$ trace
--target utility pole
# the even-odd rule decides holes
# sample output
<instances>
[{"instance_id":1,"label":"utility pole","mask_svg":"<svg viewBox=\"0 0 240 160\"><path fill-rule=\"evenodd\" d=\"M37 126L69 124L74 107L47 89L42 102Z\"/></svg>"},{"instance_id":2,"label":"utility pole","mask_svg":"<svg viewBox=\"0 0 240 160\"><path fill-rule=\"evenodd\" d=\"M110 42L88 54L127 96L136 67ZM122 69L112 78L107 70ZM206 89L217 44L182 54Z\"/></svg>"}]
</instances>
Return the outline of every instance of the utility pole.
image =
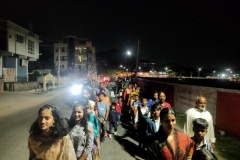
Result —
<instances>
[{"instance_id":1,"label":"utility pole","mask_svg":"<svg viewBox=\"0 0 240 160\"><path fill-rule=\"evenodd\" d=\"M136 59L136 63L135 76L137 77L138 66L138 62L139 50L139 46L140 40L138 40L137 54Z\"/></svg>"},{"instance_id":2,"label":"utility pole","mask_svg":"<svg viewBox=\"0 0 240 160\"><path fill-rule=\"evenodd\" d=\"M138 68L138 64L139 54L139 50L140 40L138 40L137 54L136 57L136 68L135 66L136 70L135 69L136 72L137 73ZM138 74L136 74L136 75L137 75Z\"/></svg>"},{"instance_id":3,"label":"utility pole","mask_svg":"<svg viewBox=\"0 0 240 160\"><path fill-rule=\"evenodd\" d=\"M61 46L60 48L60 43L59 41L58 52L58 73L57 71L58 75L58 87L59 89L60 77L60 50Z\"/></svg>"}]
</instances>

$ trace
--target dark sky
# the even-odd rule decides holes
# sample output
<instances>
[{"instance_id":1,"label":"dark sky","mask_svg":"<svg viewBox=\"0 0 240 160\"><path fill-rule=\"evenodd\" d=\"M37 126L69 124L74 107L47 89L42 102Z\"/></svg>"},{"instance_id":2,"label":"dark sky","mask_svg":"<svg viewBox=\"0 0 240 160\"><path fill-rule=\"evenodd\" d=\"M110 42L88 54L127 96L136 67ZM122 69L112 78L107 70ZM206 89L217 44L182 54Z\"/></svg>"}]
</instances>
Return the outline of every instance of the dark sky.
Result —
<instances>
[{"instance_id":1,"label":"dark sky","mask_svg":"<svg viewBox=\"0 0 240 160\"><path fill-rule=\"evenodd\" d=\"M240 28L240 11L238 1L226 0L187 0L183 1L179 0L157 0L153 1L149 0L144 1L124 0L98 0L94 1L86 0L71 1L71 0L61 2L52 0L30 1L19 0L14 2L8 1L9 2L0 1L0 17L4 19L8 19L18 24L27 26L29 20L32 22L35 33L39 35L44 41L50 40L57 41L59 37L69 35L75 35L82 38L88 38L92 39L96 47L97 52L106 51L113 49L117 49L124 55L128 49L136 55L137 42L140 38L140 58L151 60L159 64L174 63L179 63L187 66L206 67L239 67L239 56L240 50L239 46Z\"/></svg>"}]
</instances>

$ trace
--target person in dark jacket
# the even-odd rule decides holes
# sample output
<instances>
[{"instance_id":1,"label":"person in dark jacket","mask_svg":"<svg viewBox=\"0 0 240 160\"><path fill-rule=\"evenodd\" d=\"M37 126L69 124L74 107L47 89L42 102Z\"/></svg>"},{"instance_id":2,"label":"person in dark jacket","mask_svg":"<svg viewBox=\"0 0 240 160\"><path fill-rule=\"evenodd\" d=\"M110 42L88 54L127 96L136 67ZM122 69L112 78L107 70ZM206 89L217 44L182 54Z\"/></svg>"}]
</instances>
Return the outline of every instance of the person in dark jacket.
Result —
<instances>
[{"instance_id":1,"label":"person in dark jacket","mask_svg":"<svg viewBox=\"0 0 240 160\"><path fill-rule=\"evenodd\" d=\"M112 129L113 127L115 132L114 133L115 136L117 133L117 126L118 118L118 114L116 110L116 103L114 102L112 102L110 106L109 113L109 138L112 138Z\"/></svg>"}]
</instances>

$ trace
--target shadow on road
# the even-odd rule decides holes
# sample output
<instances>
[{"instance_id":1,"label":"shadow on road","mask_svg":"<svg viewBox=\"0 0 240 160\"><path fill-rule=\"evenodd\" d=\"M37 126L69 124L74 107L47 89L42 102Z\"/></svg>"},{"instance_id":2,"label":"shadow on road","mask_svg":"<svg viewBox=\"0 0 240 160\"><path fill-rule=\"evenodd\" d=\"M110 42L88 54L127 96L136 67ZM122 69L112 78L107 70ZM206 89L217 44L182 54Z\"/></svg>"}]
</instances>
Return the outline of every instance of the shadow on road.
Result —
<instances>
[{"instance_id":1,"label":"shadow on road","mask_svg":"<svg viewBox=\"0 0 240 160\"><path fill-rule=\"evenodd\" d=\"M136 132L132 127L132 126L128 124L122 123L121 125L126 131L126 133L125 134L121 136L115 135L115 140L122 146L124 150L130 154L131 156L136 158L136 160L142 160L146 159L146 151L139 148L138 145L138 136Z\"/></svg>"}]
</instances>

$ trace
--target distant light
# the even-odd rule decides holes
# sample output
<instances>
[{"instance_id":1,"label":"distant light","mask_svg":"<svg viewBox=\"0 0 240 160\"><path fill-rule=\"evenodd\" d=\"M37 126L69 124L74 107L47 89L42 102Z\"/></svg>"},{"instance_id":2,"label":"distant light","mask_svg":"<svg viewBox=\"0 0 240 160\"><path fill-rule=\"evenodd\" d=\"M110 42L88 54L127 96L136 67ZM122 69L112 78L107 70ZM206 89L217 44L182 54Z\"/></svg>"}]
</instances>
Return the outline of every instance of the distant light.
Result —
<instances>
[{"instance_id":1,"label":"distant light","mask_svg":"<svg viewBox=\"0 0 240 160\"><path fill-rule=\"evenodd\" d=\"M220 76L224 77L227 75L223 74Z\"/></svg>"},{"instance_id":2,"label":"distant light","mask_svg":"<svg viewBox=\"0 0 240 160\"><path fill-rule=\"evenodd\" d=\"M131 52L129 51L127 51L127 55L131 55Z\"/></svg>"}]
</instances>

